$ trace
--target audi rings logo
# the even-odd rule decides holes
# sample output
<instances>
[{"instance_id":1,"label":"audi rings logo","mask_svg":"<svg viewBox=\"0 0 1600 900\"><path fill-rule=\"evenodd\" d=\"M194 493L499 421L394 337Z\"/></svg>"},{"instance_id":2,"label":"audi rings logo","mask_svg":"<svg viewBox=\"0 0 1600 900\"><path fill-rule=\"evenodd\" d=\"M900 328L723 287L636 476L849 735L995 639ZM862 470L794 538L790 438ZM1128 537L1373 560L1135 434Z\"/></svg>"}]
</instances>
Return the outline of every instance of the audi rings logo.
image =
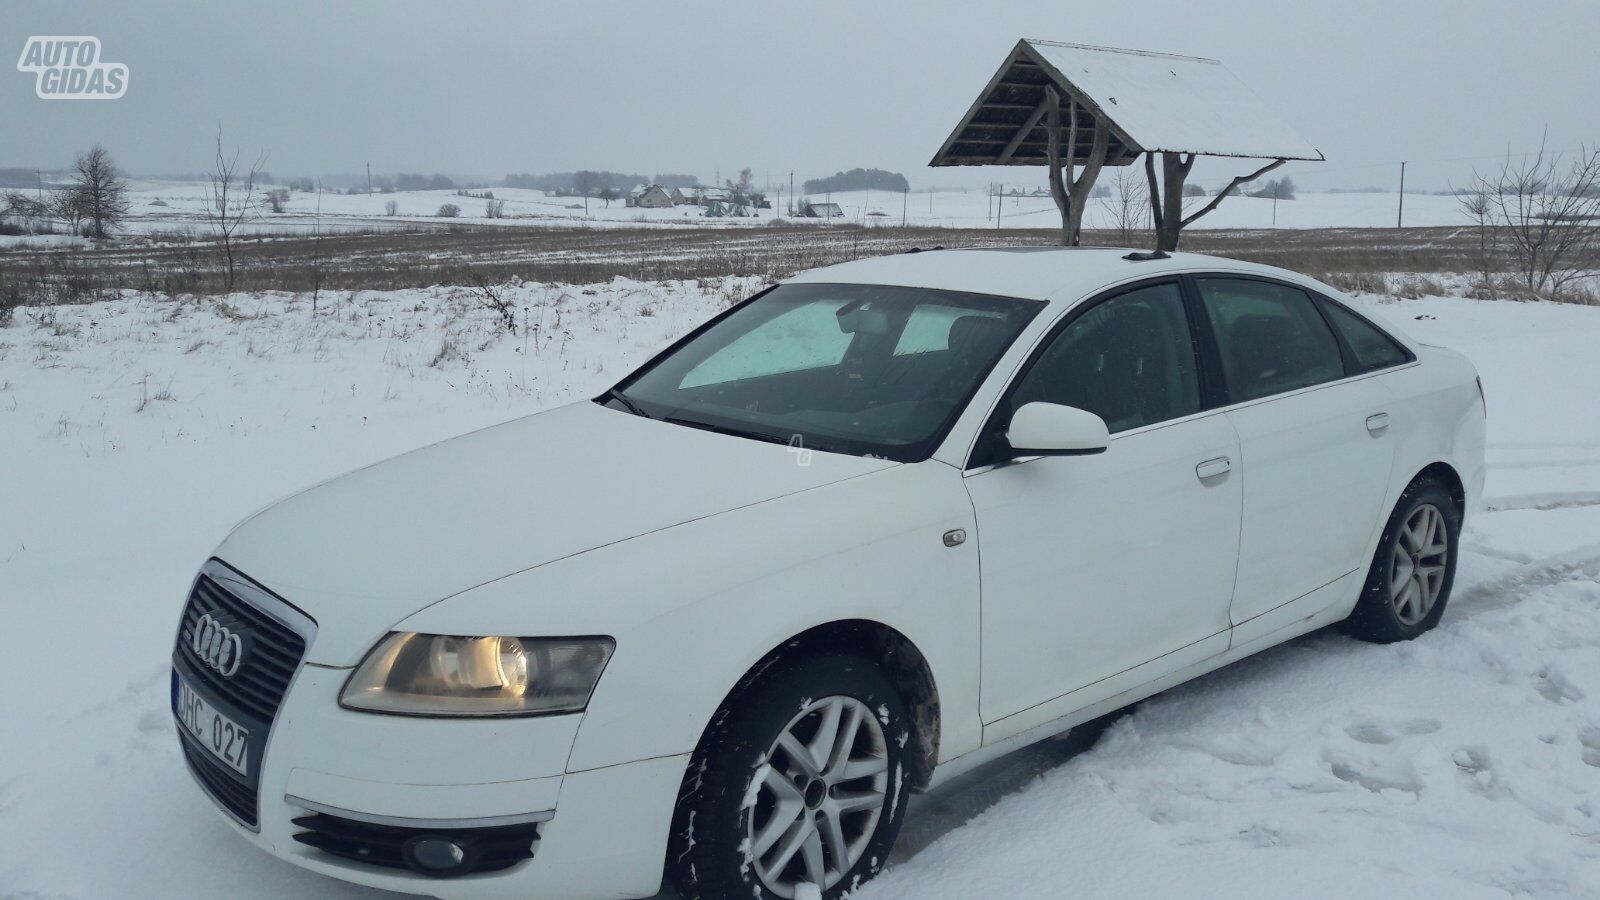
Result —
<instances>
[{"instance_id":1,"label":"audi rings logo","mask_svg":"<svg viewBox=\"0 0 1600 900\"><path fill-rule=\"evenodd\" d=\"M238 672L243 656L243 644L241 636L216 620L211 614L204 614L195 624L191 638L191 648L197 657L225 678L230 678Z\"/></svg>"}]
</instances>

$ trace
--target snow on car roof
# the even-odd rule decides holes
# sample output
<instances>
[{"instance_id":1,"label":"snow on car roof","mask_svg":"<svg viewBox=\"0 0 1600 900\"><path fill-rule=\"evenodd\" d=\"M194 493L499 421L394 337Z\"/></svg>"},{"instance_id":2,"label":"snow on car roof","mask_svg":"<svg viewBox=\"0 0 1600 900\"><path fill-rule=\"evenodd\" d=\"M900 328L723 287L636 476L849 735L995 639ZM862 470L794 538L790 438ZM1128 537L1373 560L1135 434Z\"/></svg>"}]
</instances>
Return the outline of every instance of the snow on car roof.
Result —
<instances>
[{"instance_id":1,"label":"snow on car roof","mask_svg":"<svg viewBox=\"0 0 1600 900\"><path fill-rule=\"evenodd\" d=\"M1102 248L1019 246L927 251L862 259L801 273L788 281L799 283L836 283L879 284L942 289L1029 299L1071 302L1118 282L1170 272L1205 270L1267 274L1299 280L1298 276L1262 265L1200 254L1176 253L1160 259L1128 260L1129 248Z\"/></svg>"}]
</instances>

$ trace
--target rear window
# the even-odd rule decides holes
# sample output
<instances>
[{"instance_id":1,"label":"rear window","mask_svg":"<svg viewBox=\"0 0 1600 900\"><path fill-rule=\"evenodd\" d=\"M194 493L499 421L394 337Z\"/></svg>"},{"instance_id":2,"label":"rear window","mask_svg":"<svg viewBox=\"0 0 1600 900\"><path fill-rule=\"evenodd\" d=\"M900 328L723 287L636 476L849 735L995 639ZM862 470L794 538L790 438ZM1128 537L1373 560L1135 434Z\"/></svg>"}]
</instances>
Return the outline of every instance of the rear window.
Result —
<instances>
[{"instance_id":1,"label":"rear window","mask_svg":"<svg viewBox=\"0 0 1600 900\"><path fill-rule=\"evenodd\" d=\"M1201 277L1197 281L1207 315L1213 326L1231 401L1242 402L1331 381L1345 376L1339 344L1308 294L1287 285L1249 279Z\"/></svg>"},{"instance_id":2,"label":"rear window","mask_svg":"<svg viewBox=\"0 0 1600 900\"><path fill-rule=\"evenodd\" d=\"M1409 360L1409 354L1393 339L1375 326L1333 301L1323 300L1323 307L1334 326L1348 344L1357 360L1361 372L1370 372L1404 363Z\"/></svg>"}]
</instances>

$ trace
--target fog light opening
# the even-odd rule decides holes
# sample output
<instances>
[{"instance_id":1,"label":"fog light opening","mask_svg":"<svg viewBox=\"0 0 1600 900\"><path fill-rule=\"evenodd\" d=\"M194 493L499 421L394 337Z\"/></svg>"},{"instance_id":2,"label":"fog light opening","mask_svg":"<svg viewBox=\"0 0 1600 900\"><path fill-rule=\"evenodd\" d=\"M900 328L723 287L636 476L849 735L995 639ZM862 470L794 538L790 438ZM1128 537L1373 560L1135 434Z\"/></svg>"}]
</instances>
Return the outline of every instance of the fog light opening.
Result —
<instances>
[{"instance_id":1,"label":"fog light opening","mask_svg":"<svg viewBox=\"0 0 1600 900\"><path fill-rule=\"evenodd\" d=\"M407 840L402 849L403 856L408 866L421 873L433 875L448 875L460 873L468 869L473 862L472 843L463 839L434 835L421 835Z\"/></svg>"}]
</instances>

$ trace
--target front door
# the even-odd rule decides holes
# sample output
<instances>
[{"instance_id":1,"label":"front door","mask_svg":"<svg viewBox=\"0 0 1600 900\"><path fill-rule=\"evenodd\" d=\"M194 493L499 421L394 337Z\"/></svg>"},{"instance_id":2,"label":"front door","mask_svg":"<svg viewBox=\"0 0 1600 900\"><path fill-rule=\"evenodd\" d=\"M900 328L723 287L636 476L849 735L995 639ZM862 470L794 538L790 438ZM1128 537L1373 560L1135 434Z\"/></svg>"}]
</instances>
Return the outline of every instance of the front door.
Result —
<instances>
[{"instance_id":1,"label":"front door","mask_svg":"<svg viewBox=\"0 0 1600 900\"><path fill-rule=\"evenodd\" d=\"M1227 631L1241 513L1238 439L1224 412L1204 413L1191 328L1178 283L1174 280L1136 287L1085 305L1039 351L1001 404L997 429L1025 402L1046 401L1090 410L1105 419L1112 436L1108 451L1093 456L1041 457L974 469L964 481L975 506L982 588L982 717L987 724L1169 655L1175 669L1183 655L1176 652ZM984 463L982 444L974 463Z\"/></svg>"}]
</instances>

